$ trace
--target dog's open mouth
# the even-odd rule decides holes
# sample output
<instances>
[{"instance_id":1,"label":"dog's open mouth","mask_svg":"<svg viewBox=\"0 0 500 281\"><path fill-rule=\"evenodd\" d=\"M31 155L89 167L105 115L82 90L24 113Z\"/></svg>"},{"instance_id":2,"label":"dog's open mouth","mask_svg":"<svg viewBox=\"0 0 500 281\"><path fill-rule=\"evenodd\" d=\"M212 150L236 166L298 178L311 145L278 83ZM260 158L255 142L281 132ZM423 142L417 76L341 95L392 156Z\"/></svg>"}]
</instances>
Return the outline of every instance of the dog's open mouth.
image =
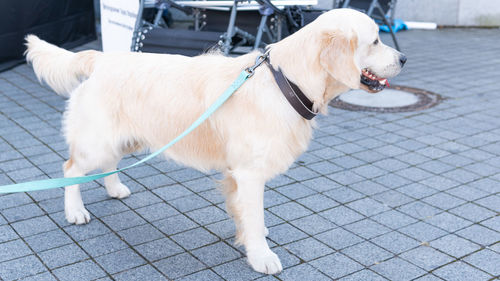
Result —
<instances>
[{"instance_id":1,"label":"dog's open mouth","mask_svg":"<svg viewBox=\"0 0 500 281\"><path fill-rule=\"evenodd\" d=\"M389 86L389 84L386 78L381 78L370 72L370 70L366 68L362 70L360 81L362 85L366 86L365 89L366 90L370 92L374 93L378 92L382 90L387 86Z\"/></svg>"}]
</instances>

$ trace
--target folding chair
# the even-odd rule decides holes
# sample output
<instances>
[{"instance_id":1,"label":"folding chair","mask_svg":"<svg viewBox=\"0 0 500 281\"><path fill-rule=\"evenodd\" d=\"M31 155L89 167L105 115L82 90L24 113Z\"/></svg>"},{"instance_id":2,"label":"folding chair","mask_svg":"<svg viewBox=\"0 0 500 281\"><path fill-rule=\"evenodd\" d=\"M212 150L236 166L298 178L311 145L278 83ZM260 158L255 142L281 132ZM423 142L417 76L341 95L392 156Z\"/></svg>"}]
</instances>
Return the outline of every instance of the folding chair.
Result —
<instances>
[{"instance_id":1,"label":"folding chair","mask_svg":"<svg viewBox=\"0 0 500 281\"><path fill-rule=\"evenodd\" d=\"M337 3L337 7L348 8L352 8L361 11L365 13L376 20L381 20L384 24L388 26L394 43L397 50L400 51L400 48L396 38L395 33L392 27L394 23L394 14L397 0L339 0Z\"/></svg>"},{"instance_id":2,"label":"folding chair","mask_svg":"<svg viewBox=\"0 0 500 281\"><path fill-rule=\"evenodd\" d=\"M286 19L296 25L301 25L288 16L286 9L289 5L311 5L317 3L317 0L250 0L202 1L145 0L140 0L140 8L133 42L132 51L139 51L182 54L187 55L195 55L203 52L215 45L219 45L222 51L227 55L237 47L248 46L252 49L260 48L266 44L282 40L282 24ZM161 22L163 11L170 8L178 9L193 17L193 25L191 29L179 30L170 29L167 24ZM157 13L153 20L148 22L143 19L143 12L144 8L157 8ZM265 33L268 38L263 38Z\"/></svg>"}]
</instances>

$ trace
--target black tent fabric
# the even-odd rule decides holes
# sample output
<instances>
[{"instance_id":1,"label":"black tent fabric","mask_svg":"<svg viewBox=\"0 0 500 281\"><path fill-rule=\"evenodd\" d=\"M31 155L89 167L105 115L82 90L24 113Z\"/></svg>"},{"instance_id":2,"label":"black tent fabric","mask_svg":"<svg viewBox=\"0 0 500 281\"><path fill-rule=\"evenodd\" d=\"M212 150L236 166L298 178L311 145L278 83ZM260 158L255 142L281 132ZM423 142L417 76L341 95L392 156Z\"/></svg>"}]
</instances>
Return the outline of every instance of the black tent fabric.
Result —
<instances>
[{"instance_id":1,"label":"black tent fabric","mask_svg":"<svg viewBox=\"0 0 500 281\"><path fill-rule=\"evenodd\" d=\"M27 34L34 34L47 41L56 45L66 48L72 48L96 39L93 0L24 0L20 1L2 0L0 3L0 72L8 69L20 63L24 63L23 52L25 51L24 38Z\"/></svg>"}]
</instances>

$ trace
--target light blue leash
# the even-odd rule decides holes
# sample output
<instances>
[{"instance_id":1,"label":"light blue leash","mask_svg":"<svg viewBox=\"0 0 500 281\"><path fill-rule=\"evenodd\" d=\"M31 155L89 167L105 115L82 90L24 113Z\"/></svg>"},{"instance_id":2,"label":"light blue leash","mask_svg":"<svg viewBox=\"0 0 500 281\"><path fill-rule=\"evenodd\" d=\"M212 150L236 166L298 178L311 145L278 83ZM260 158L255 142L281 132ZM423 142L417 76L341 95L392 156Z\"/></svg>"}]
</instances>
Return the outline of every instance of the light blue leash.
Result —
<instances>
[{"instance_id":1,"label":"light blue leash","mask_svg":"<svg viewBox=\"0 0 500 281\"><path fill-rule=\"evenodd\" d=\"M236 79L214 103L195 121L186 130L160 149L139 161L121 169L110 172L80 177L62 178L58 178L34 181L22 183L0 186L0 193L4 193L23 192L43 190L49 189L84 183L99 179L131 168L141 164L157 156L176 143L195 129L217 110L236 90L240 88L243 83L254 74L254 70L267 58L267 53L257 57L255 65L244 70L240 74Z\"/></svg>"}]
</instances>

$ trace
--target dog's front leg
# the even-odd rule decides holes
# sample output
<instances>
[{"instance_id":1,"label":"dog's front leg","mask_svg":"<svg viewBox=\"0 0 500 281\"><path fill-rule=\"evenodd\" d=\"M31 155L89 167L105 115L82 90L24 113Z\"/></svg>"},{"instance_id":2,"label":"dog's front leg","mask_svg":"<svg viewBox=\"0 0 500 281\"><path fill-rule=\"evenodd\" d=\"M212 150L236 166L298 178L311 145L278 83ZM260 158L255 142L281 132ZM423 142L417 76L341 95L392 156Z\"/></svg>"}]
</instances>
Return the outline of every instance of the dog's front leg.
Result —
<instances>
[{"instance_id":1,"label":"dog's front leg","mask_svg":"<svg viewBox=\"0 0 500 281\"><path fill-rule=\"evenodd\" d=\"M245 246L246 251L249 263L252 267L256 271L268 274L272 274L279 273L282 269L281 263L277 255L270 250L265 237L264 210L263 200L265 180L259 177L259 173L243 171L234 171L233 176L236 180L237 188L233 204L233 209L236 211L235 218L238 225L238 234L237 241Z\"/></svg>"}]
</instances>

